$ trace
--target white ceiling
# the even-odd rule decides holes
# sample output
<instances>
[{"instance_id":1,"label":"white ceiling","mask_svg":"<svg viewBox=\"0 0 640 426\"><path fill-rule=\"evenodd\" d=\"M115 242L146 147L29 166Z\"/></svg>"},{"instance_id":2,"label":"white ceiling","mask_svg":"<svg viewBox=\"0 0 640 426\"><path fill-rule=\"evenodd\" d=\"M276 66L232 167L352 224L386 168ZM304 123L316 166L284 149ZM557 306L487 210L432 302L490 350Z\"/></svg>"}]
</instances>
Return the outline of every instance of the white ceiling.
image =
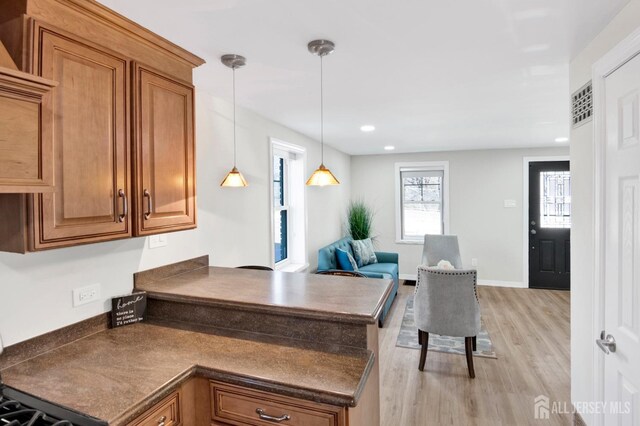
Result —
<instances>
[{"instance_id":1,"label":"white ceiling","mask_svg":"<svg viewBox=\"0 0 640 426\"><path fill-rule=\"evenodd\" d=\"M384 145L394 145L397 152L469 149L554 146L554 138L569 135L569 61L594 37L629 0L223 0L100 0L104 4L208 60L197 72L198 87L230 100L231 71L219 62L220 55L233 52L247 57L248 65L237 72L237 103L311 137L319 138L319 59L306 51L307 41L326 37L336 43L336 51L325 59L325 142L345 152L354 155L382 153ZM359 127L365 124L375 125L376 131L364 134Z\"/></svg>"}]
</instances>

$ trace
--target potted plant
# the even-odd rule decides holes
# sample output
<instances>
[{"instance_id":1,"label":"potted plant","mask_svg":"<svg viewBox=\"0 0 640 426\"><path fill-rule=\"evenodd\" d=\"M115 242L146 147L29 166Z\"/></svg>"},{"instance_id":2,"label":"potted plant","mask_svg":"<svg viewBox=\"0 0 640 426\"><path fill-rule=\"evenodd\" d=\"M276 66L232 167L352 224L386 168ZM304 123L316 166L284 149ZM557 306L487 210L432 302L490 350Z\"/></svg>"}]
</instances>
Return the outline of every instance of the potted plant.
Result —
<instances>
[{"instance_id":1,"label":"potted plant","mask_svg":"<svg viewBox=\"0 0 640 426\"><path fill-rule=\"evenodd\" d=\"M372 238L372 227L374 212L363 200L352 200L349 204L347 212L347 233L354 240L363 240L368 238Z\"/></svg>"}]
</instances>

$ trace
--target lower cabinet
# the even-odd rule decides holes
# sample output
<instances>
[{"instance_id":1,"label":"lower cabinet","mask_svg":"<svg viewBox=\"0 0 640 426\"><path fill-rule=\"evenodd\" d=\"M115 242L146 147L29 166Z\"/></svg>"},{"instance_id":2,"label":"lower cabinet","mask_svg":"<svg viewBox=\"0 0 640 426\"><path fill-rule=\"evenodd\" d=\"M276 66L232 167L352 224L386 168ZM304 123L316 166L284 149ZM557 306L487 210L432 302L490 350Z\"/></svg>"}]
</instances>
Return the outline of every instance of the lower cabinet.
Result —
<instances>
[{"instance_id":1,"label":"lower cabinet","mask_svg":"<svg viewBox=\"0 0 640 426\"><path fill-rule=\"evenodd\" d=\"M212 381L210 385L211 401L211 420L213 425L253 425L257 426L279 424L313 426L339 426L346 425L346 412L345 408L285 397L264 392Z\"/></svg>"},{"instance_id":2,"label":"lower cabinet","mask_svg":"<svg viewBox=\"0 0 640 426\"><path fill-rule=\"evenodd\" d=\"M160 402L132 423L129 426L175 426L182 425L181 408L181 396L182 392L176 391Z\"/></svg>"},{"instance_id":3,"label":"lower cabinet","mask_svg":"<svg viewBox=\"0 0 640 426\"><path fill-rule=\"evenodd\" d=\"M267 426L277 424L292 426L375 426L379 424L377 395L372 401L371 383L367 383L356 407L342 407L289 397L208 379L200 376L195 376L182 383L166 397L131 422L126 426L222 426L226 425L243 426Z\"/></svg>"}]
</instances>

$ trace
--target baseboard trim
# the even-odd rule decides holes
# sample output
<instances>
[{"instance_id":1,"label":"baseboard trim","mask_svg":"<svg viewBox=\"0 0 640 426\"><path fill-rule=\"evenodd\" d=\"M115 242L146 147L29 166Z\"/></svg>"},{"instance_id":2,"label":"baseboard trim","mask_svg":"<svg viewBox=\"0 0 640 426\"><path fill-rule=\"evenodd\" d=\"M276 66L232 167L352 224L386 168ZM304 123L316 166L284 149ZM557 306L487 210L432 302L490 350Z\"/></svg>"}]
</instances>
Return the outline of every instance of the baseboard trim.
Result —
<instances>
[{"instance_id":1,"label":"baseboard trim","mask_svg":"<svg viewBox=\"0 0 640 426\"><path fill-rule=\"evenodd\" d=\"M505 287L514 288L528 288L525 284L521 282L504 281L498 280L488 280L484 279L482 280L478 280L478 285L485 286Z\"/></svg>"},{"instance_id":2,"label":"baseboard trim","mask_svg":"<svg viewBox=\"0 0 640 426\"><path fill-rule=\"evenodd\" d=\"M478 285L487 286L503 287L518 288L528 288L525 284L521 282L517 282L496 280L491 280L483 279L478 281ZM417 281L417 274L399 274L399 278L402 280L406 280Z\"/></svg>"}]
</instances>

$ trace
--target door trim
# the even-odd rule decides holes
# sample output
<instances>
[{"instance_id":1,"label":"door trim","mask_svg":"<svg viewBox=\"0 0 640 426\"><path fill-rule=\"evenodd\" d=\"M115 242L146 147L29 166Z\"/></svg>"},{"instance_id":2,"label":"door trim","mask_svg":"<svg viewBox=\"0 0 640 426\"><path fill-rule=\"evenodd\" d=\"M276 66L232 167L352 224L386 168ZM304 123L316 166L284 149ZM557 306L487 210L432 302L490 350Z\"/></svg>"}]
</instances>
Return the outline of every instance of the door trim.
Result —
<instances>
[{"instance_id":1,"label":"door trim","mask_svg":"<svg viewBox=\"0 0 640 426\"><path fill-rule=\"evenodd\" d=\"M545 162L570 161L570 155L563 155L561 156L527 156L523 157L523 197L522 206L523 222L522 220L523 228L522 234L523 238L523 278L522 282L524 288L529 288L529 164L532 162Z\"/></svg>"},{"instance_id":2,"label":"door trim","mask_svg":"<svg viewBox=\"0 0 640 426\"><path fill-rule=\"evenodd\" d=\"M593 292L594 296L592 334L594 340L604 327L604 294L605 290L604 281L604 257L605 203L604 197L605 177L606 118L603 112L605 108L605 79L619 68L640 54L640 27L614 47L593 65L592 70L593 102L594 113L593 123L594 139L592 156L595 170L593 177L594 196L593 203L594 218L592 224L594 232L594 256L593 269L594 283ZM604 355L594 343L593 348L594 386L593 391L594 401L604 401ZM593 414L594 425L604 425L604 414Z\"/></svg>"}]
</instances>

